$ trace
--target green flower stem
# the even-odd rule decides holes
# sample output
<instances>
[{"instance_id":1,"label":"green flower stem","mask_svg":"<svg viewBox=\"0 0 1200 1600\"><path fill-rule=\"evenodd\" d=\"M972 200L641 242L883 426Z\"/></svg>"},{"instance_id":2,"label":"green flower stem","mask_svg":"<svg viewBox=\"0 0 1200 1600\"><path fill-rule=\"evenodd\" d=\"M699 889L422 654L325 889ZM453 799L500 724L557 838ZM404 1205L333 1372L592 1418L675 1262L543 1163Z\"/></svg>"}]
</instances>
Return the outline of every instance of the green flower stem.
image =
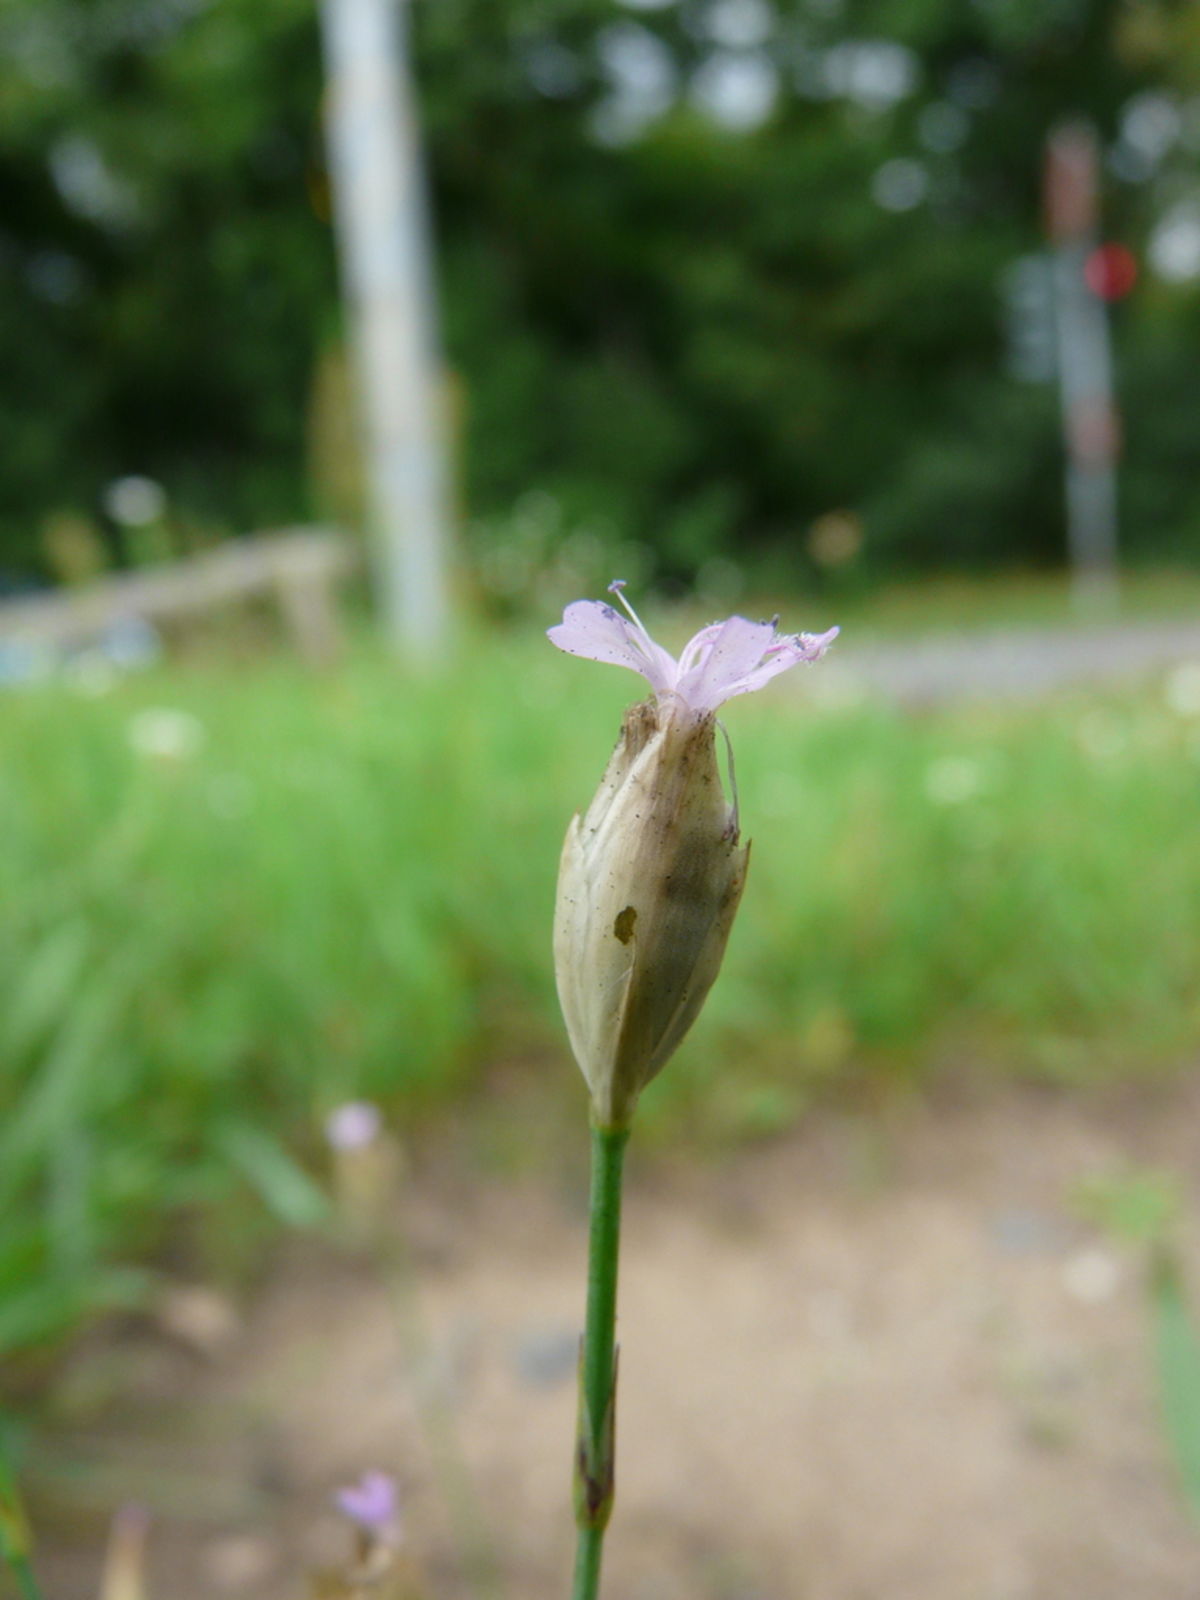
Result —
<instances>
[{"instance_id":1,"label":"green flower stem","mask_svg":"<svg viewBox=\"0 0 1200 1600\"><path fill-rule=\"evenodd\" d=\"M578 1533L572 1600L578 1597L590 1597L598 1595L604 1529L599 1527L581 1527Z\"/></svg>"},{"instance_id":2,"label":"green flower stem","mask_svg":"<svg viewBox=\"0 0 1200 1600\"><path fill-rule=\"evenodd\" d=\"M16 1577L21 1595L24 1600L43 1600L42 1592L37 1583L27 1560L23 1557L11 1557L10 1562L11 1568Z\"/></svg>"},{"instance_id":3,"label":"green flower stem","mask_svg":"<svg viewBox=\"0 0 1200 1600\"><path fill-rule=\"evenodd\" d=\"M572 1600L597 1600L603 1537L613 1506L616 1378L615 1327L623 1158L629 1135L628 1127L603 1128L593 1125L587 1306L580 1370L579 1410L574 1489L578 1541Z\"/></svg>"},{"instance_id":4,"label":"green flower stem","mask_svg":"<svg viewBox=\"0 0 1200 1600\"><path fill-rule=\"evenodd\" d=\"M28 1557L31 1541L29 1529L16 1481L4 1450L3 1426L0 1418L0 1559L7 1563L15 1577L23 1600L43 1600L42 1592L34 1576Z\"/></svg>"}]
</instances>

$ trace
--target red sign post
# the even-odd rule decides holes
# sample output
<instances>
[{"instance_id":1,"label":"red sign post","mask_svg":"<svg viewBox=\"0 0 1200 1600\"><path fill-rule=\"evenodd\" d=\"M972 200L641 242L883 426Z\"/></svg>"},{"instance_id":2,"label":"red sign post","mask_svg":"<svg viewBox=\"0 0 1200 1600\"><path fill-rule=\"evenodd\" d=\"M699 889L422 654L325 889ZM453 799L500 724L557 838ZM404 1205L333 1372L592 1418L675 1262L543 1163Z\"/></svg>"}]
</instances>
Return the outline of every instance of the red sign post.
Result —
<instances>
[{"instance_id":1,"label":"red sign post","mask_svg":"<svg viewBox=\"0 0 1200 1600\"><path fill-rule=\"evenodd\" d=\"M1114 400L1110 340L1105 302L1128 291L1137 272L1132 256L1121 247L1097 245L1099 164L1096 134L1090 124L1074 120L1054 128L1047 142L1044 175L1045 219L1052 252L1057 357L1066 458L1067 539L1076 600L1091 610L1114 607L1118 588L1116 462L1120 445L1120 424Z\"/></svg>"}]
</instances>

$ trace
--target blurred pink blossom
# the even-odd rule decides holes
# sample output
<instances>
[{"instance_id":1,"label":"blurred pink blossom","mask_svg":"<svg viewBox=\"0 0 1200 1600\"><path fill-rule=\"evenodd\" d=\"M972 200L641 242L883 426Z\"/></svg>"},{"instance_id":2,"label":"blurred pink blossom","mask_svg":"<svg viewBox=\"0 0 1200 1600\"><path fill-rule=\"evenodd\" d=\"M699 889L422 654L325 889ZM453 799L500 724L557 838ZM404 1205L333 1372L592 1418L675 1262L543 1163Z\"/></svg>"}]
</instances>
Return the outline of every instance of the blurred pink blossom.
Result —
<instances>
[{"instance_id":1,"label":"blurred pink blossom","mask_svg":"<svg viewBox=\"0 0 1200 1600\"><path fill-rule=\"evenodd\" d=\"M338 1508L362 1530L377 1537L382 1537L396 1530L399 1520L397 1487L393 1477L381 1471L369 1470L364 1473L358 1483L337 1490L334 1497Z\"/></svg>"},{"instance_id":2,"label":"blurred pink blossom","mask_svg":"<svg viewBox=\"0 0 1200 1600\"><path fill-rule=\"evenodd\" d=\"M373 1142L379 1134L382 1124L381 1114L376 1106L366 1101L352 1101L343 1104L334 1109L326 1119L325 1128L326 1137L330 1146L336 1151L350 1151L364 1148Z\"/></svg>"}]
</instances>

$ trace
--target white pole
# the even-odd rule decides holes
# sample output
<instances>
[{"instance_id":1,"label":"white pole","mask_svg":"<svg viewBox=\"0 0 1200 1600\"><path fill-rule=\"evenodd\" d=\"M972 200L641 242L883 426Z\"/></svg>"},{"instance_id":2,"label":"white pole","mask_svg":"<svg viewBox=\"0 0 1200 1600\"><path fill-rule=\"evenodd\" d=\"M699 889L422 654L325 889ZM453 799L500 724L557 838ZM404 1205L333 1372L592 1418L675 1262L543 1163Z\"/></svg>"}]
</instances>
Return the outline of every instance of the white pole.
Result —
<instances>
[{"instance_id":1,"label":"white pole","mask_svg":"<svg viewBox=\"0 0 1200 1600\"><path fill-rule=\"evenodd\" d=\"M448 476L423 188L419 169L417 132L405 55L405 31L395 0L320 0L327 78L326 127L335 222L362 426L377 592L388 638L412 653L434 653L445 640L448 618Z\"/></svg>"}]
</instances>

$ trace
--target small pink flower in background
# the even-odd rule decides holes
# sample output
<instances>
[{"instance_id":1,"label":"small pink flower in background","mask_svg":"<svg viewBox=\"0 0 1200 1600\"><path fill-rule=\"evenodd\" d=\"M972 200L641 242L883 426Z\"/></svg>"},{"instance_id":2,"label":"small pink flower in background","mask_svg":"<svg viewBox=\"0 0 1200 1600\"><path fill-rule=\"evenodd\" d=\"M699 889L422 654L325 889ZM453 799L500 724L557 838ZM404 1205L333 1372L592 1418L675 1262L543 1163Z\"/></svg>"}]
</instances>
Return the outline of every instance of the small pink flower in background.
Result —
<instances>
[{"instance_id":1,"label":"small pink flower in background","mask_svg":"<svg viewBox=\"0 0 1200 1600\"><path fill-rule=\"evenodd\" d=\"M394 1478L382 1471L371 1470L364 1473L358 1483L337 1490L334 1497L339 1510L365 1533L379 1539L397 1536L399 1528L399 1513L397 1487Z\"/></svg>"},{"instance_id":2,"label":"small pink flower in background","mask_svg":"<svg viewBox=\"0 0 1200 1600\"><path fill-rule=\"evenodd\" d=\"M325 1123L325 1131L328 1144L336 1151L351 1151L361 1149L373 1143L380 1133L382 1122L381 1114L376 1106L366 1101L352 1101L340 1105L331 1112Z\"/></svg>"},{"instance_id":3,"label":"small pink flower in background","mask_svg":"<svg viewBox=\"0 0 1200 1600\"><path fill-rule=\"evenodd\" d=\"M630 615L623 617L610 604L583 599L566 606L562 622L546 631L551 642L567 653L604 663L624 666L644 677L660 701L673 700L677 707L698 718L709 715L730 698L759 689L777 675L795 665L819 659L839 632L837 626L822 634L780 634L775 623L755 623L737 615L703 628L686 644L677 660L654 641L621 593L624 584L617 580L610 587Z\"/></svg>"}]
</instances>

